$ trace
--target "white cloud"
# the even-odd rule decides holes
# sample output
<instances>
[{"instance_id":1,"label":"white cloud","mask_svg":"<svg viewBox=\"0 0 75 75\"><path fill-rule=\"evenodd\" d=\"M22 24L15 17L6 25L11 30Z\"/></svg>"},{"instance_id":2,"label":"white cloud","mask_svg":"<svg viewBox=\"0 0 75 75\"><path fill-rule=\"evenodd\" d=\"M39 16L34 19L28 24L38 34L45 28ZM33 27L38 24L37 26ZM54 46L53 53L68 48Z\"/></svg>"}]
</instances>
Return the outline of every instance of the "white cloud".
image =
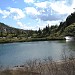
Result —
<instances>
[{"instance_id":1,"label":"white cloud","mask_svg":"<svg viewBox=\"0 0 75 75\"><path fill-rule=\"evenodd\" d=\"M49 23L49 26L54 25L59 25L61 21L62 20L59 20L55 21L46 21L48 25Z\"/></svg>"},{"instance_id":2,"label":"white cloud","mask_svg":"<svg viewBox=\"0 0 75 75\"><path fill-rule=\"evenodd\" d=\"M23 22L18 21L17 24L21 29L30 30L38 30L39 28L43 29L45 27L47 27L45 26L49 23L45 22L44 22L39 19L37 19L38 23L34 26L30 25L32 26L21 23Z\"/></svg>"},{"instance_id":3,"label":"white cloud","mask_svg":"<svg viewBox=\"0 0 75 75\"><path fill-rule=\"evenodd\" d=\"M1 17L3 18L7 18L10 14L10 12L5 10L1 10L0 8L0 14L4 15Z\"/></svg>"},{"instance_id":4,"label":"white cloud","mask_svg":"<svg viewBox=\"0 0 75 75\"><path fill-rule=\"evenodd\" d=\"M44 28L49 24L49 26L53 25L57 25L55 24L59 25L61 21L62 20L52 21L41 21L40 19L36 19L37 23L36 27L38 28L36 28L38 31L39 28L43 29Z\"/></svg>"},{"instance_id":5,"label":"white cloud","mask_svg":"<svg viewBox=\"0 0 75 75\"><path fill-rule=\"evenodd\" d=\"M46 22L48 21L43 21L40 19L36 19L37 23L36 25L36 29L37 31L40 27L42 29L46 27L46 25L50 24Z\"/></svg>"},{"instance_id":6,"label":"white cloud","mask_svg":"<svg viewBox=\"0 0 75 75\"><path fill-rule=\"evenodd\" d=\"M20 9L18 8L10 8L9 6L8 10L9 9L11 14L15 14L17 15L13 15L13 17L16 21L17 20L24 18L25 16L24 12Z\"/></svg>"},{"instance_id":7,"label":"white cloud","mask_svg":"<svg viewBox=\"0 0 75 75\"><path fill-rule=\"evenodd\" d=\"M44 1L36 0L38 1L32 0L24 0L25 3L32 3L28 6L30 7L26 7L29 5L25 5L25 9L23 10L19 8L14 8L10 7L5 10L0 9L0 14L2 14L2 18L6 18L10 17L14 19L15 20L16 20L18 26L22 28L23 29L38 29L40 26L40 28L44 28L47 24L52 25L59 24L65 17L66 16L75 11L74 10L73 8L75 8L75 0L72 0L72 3L70 5L68 4L67 3L68 0L56 0L58 1L54 0L50 0L52 1L46 0L48 1ZM30 24L27 25L22 23L21 21L20 23L20 19L24 19L25 17L30 18L30 17L34 19L34 20L37 19L36 26L33 26ZM15 2L17 0L11 0ZM33 6L32 4L33 2Z\"/></svg>"},{"instance_id":8,"label":"white cloud","mask_svg":"<svg viewBox=\"0 0 75 75\"><path fill-rule=\"evenodd\" d=\"M64 1L62 1L52 2L50 6L52 9L60 14L68 14L68 15L74 11L73 8L74 6L75 8L75 0L73 0L73 2L71 6L67 6L66 4L66 0Z\"/></svg>"},{"instance_id":9,"label":"white cloud","mask_svg":"<svg viewBox=\"0 0 75 75\"><path fill-rule=\"evenodd\" d=\"M44 2L34 3L34 5L40 8L47 8L50 3L51 2L46 1Z\"/></svg>"},{"instance_id":10,"label":"white cloud","mask_svg":"<svg viewBox=\"0 0 75 75\"><path fill-rule=\"evenodd\" d=\"M3 15L2 18L7 18L7 17L10 17L11 15L14 20L18 20L21 19L25 17L25 15L24 12L21 9L18 8L11 8L9 7L9 8L7 8L8 10L2 10L0 9L0 14L2 14ZM8 11L9 10L9 11Z\"/></svg>"},{"instance_id":11,"label":"white cloud","mask_svg":"<svg viewBox=\"0 0 75 75\"><path fill-rule=\"evenodd\" d=\"M39 15L40 14L39 11L38 11L33 7L26 7L25 10L27 14L32 15Z\"/></svg>"},{"instance_id":12,"label":"white cloud","mask_svg":"<svg viewBox=\"0 0 75 75\"><path fill-rule=\"evenodd\" d=\"M25 3L34 3L34 0L24 0Z\"/></svg>"},{"instance_id":13,"label":"white cloud","mask_svg":"<svg viewBox=\"0 0 75 75\"><path fill-rule=\"evenodd\" d=\"M21 23L23 22L18 21L17 24L21 29L29 30L33 30L31 29L36 30L36 27L35 26L31 26Z\"/></svg>"},{"instance_id":14,"label":"white cloud","mask_svg":"<svg viewBox=\"0 0 75 75\"><path fill-rule=\"evenodd\" d=\"M22 28L26 27L25 26L25 25L18 21L17 24L19 26Z\"/></svg>"},{"instance_id":15,"label":"white cloud","mask_svg":"<svg viewBox=\"0 0 75 75\"><path fill-rule=\"evenodd\" d=\"M30 16L32 16L33 18L39 18L40 20L43 20L43 21L57 21L57 20L64 20L64 18L66 18L68 15L70 15L72 12L74 12L74 9L73 8L75 8L75 0L72 1L72 4L69 5L67 4L68 2L65 0L52 1L52 2L51 1L37 2L33 4L36 6L36 8L33 7L32 8L34 8L32 11L31 7L30 8L27 8L27 11L26 11ZM34 14L36 14L36 16L33 16ZM38 16L36 17L36 16ZM39 14L38 14L39 13ZM33 15L32 14L33 14Z\"/></svg>"},{"instance_id":16,"label":"white cloud","mask_svg":"<svg viewBox=\"0 0 75 75\"><path fill-rule=\"evenodd\" d=\"M32 16L33 18L35 14L36 15L35 18L36 16L35 20L36 18L37 22L36 26L29 26L24 24L20 22L18 22L18 24L21 28L22 26L22 29L37 29L38 30L40 26L41 29L45 27L45 26L49 24L50 26L53 25L58 24L58 26L60 22L65 18L66 14L68 15L72 13L73 11L74 13L74 9L72 8L75 8L75 0L73 0L72 4L71 5L67 5L67 1L65 0L51 1L53 2L48 1L40 2L36 2L36 4L33 0L29 0L31 1L25 0L24 1L27 3L31 3L35 4L33 5L37 7L36 8L34 7L26 7L25 10L26 14ZM28 1L29 2L26 2L27 1Z\"/></svg>"}]
</instances>

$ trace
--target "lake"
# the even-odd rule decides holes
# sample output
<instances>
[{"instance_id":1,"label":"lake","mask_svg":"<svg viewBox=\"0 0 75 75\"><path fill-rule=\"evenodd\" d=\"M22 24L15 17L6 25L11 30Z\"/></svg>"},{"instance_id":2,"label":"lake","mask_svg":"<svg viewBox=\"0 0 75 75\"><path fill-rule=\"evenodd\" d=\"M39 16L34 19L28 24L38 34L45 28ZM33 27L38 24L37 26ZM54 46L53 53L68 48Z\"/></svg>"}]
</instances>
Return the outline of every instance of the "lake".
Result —
<instances>
[{"instance_id":1,"label":"lake","mask_svg":"<svg viewBox=\"0 0 75 75\"><path fill-rule=\"evenodd\" d=\"M32 59L30 60L37 59L42 59L46 58L50 56L55 60L59 60L63 59L61 58L64 52L64 50L66 55L70 55L72 53L74 56L75 54L75 42L74 41L70 42L66 42L65 40L62 41L43 41L29 42L14 43L10 43L0 44L0 65L5 66L11 66L20 65L24 64L27 60Z\"/></svg>"}]
</instances>

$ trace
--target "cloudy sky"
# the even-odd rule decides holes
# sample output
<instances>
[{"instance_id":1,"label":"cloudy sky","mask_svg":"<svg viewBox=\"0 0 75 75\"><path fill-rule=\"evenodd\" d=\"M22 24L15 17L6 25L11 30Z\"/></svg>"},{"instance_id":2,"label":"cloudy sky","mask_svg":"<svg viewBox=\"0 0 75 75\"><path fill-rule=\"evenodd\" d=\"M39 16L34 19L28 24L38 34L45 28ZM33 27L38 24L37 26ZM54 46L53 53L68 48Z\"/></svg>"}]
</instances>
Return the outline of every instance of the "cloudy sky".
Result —
<instances>
[{"instance_id":1,"label":"cloudy sky","mask_svg":"<svg viewBox=\"0 0 75 75\"><path fill-rule=\"evenodd\" d=\"M64 21L66 17L70 14L75 11L75 0L0 0L0 22L2 22L10 26L18 28L27 29L35 29L33 30L38 29L40 28L38 27L42 28L49 24L49 25L53 25L58 24L62 21Z\"/></svg>"}]
</instances>

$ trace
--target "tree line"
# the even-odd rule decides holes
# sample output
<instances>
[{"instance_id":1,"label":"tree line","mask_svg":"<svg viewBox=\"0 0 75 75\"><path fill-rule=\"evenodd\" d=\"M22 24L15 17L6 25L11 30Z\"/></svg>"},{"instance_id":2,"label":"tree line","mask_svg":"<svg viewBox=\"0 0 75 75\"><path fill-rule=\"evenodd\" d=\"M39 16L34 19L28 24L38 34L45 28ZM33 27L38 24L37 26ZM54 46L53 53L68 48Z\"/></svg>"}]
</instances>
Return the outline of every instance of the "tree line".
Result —
<instances>
[{"instance_id":1,"label":"tree line","mask_svg":"<svg viewBox=\"0 0 75 75\"><path fill-rule=\"evenodd\" d=\"M72 13L68 16L64 22L60 22L60 24L58 25L50 25L52 26L48 25L50 24L46 25L46 27L42 29L38 28L40 29L33 31L35 30L27 30L19 29L11 27L8 26L3 23L0 23L0 37L9 37L7 38L18 37L16 38L20 37L29 38L27 37L36 38L41 38L45 37L52 38L63 37L68 35L71 36L75 36L75 12Z\"/></svg>"}]
</instances>

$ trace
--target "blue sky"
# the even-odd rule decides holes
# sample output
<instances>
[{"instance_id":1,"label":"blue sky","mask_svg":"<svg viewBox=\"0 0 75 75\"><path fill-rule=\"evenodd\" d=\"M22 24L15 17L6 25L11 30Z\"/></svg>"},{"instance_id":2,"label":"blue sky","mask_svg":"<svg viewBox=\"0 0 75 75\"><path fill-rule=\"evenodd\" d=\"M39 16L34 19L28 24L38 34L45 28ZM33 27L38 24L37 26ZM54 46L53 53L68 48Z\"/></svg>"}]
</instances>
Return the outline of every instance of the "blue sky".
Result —
<instances>
[{"instance_id":1,"label":"blue sky","mask_svg":"<svg viewBox=\"0 0 75 75\"><path fill-rule=\"evenodd\" d=\"M59 24L60 22L65 20L68 15L75 11L73 8L75 8L75 0L1 0L0 3L0 22L2 22L12 27L20 28L23 29L27 29L25 30L30 29L36 30L36 29L38 30L40 26L41 29L45 27L45 26L49 24L50 26L53 25Z\"/></svg>"}]
</instances>

